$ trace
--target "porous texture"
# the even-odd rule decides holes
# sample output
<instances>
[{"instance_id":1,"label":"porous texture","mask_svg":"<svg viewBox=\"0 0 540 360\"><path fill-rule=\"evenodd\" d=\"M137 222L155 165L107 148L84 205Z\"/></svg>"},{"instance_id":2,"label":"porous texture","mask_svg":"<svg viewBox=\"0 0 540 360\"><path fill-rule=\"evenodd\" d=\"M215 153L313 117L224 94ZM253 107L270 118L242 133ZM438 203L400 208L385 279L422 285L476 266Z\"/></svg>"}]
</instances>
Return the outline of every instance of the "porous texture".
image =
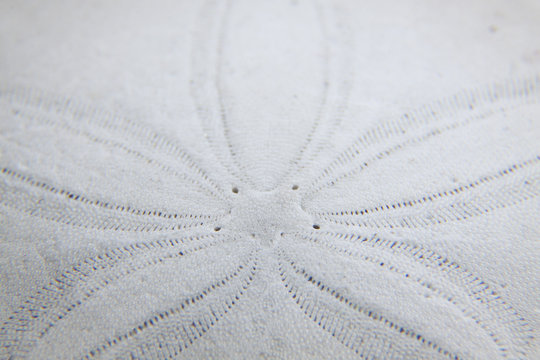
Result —
<instances>
[{"instance_id":1,"label":"porous texture","mask_svg":"<svg viewBox=\"0 0 540 360\"><path fill-rule=\"evenodd\" d=\"M540 9L536 1L245 1L55 1L0 1L0 359L142 358L317 359L539 359L540 313L540 201Z\"/></svg>"}]
</instances>

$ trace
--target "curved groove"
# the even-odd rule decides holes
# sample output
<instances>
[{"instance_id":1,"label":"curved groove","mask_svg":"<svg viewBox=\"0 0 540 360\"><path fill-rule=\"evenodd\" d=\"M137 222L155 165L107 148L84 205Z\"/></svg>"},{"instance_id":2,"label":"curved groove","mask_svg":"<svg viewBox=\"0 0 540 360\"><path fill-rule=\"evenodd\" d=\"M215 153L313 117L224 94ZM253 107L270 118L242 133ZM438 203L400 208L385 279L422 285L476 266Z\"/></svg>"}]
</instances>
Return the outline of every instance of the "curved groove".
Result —
<instances>
[{"instance_id":1,"label":"curved groove","mask_svg":"<svg viewBox=\"0 0 540 360\"><path fill-rule=\"evenodd\" d=\"M86 105L78 104L73 100L68 98L55 97L38 90L21 88L0 91L0 100L4 100L12 110L13 116L21 120L30 121L64 130L74 135L81 136L94 143L111 147L136 158L195 186L204 193L214 198L223 200L222 190L217 183L207 174L178 142L159 134L139 123L109 113L103 110L92 108ZM146 153L149 151L156 151L161 155L165 154L172 157L174 165L169 165ZM134 148L122 139L135 138L143 148L142 152ZM95 129L101 130L105 133L117 132L119 134L113 140L96 134ZM180 164L184 165L183 171L179 172L175 168ZM189 171L189 175L185 170Z\"/></svg>"},{"instance_id":2,"label":"curved groove","mask_svg":"<svg viewBox=\"0 0 540 360\"><path fill-rule=\"evenodd\" d=\"M496 182L515 174L525 168L537 165L540 161L540 155L531 159L515 164L490 175L484 176L470 183L448 190L433 193L411 200L406 200L390 204L384 204L369 208L350 210L337 210L313 213L320 220L324 220L342 225L378 228L389 227L387 228L404 227L415 228L435 225L453 221L459 221L484 214L534 198L540 195L540 174L534 174L526 177L521 181L498 187L490 191L486 191L478 196L474 196L475 192ZM430 209L431 205L443 200L453 201L449 204ZM465 193L463 192L472 192L471 196L464 200L450 200ZM427 210L420 213L409 213L413 211L418 211Z\"/></svg>"},{"instance_id":3,"label":"curved groove","mask_svg":"<svg viewBox=\"0 0 540 360\"><path fill-rule=\"evenodd\" d=\"M121 205L101 200L91 199L86 196L66 190L37 179L32 176L19 173L5 167L0 169L0 174L10 179L16 180L25 185L36 188L46 193L55 195L58 199L49 201L21 190L16 187L8 185L4 182L0 182L0 203L10 207L47 220L69 225L100 230L133 231L148 232L177 230L202 226L219 220L222 216L212 215L168 213L164 211L137 208L126 205ZM67 206L60 201L81 205L86 209L75 210L72 206Z\"/></svg>"},{"instance_id":4,"label":"curved groove","mask_svg":"<svg viewBox=\"0 0 540 360\"><path fill-rule=\"evenodd\" d=\"M115 249L95 257L86 259L60 275L54 280L26 300L8 319L0 328L0 347L14 356L24 356L37 341L45 336L58 321L64 319L102 290L124 277L151 266L162 264L167 260L182 257L227 242L231 242L233 238L226 238L209 235L205 236L180 239L160 240L148 243L139 243Z\"/></svg>"},{"instance_id":5,"label":"curved groove","mask_svg":"<svg viewBox=\"0 0 540 360\"><path fill-rule=\"evenodd\" d=\"M330 55L327 26L322 10L320 8L321 5L315 0L313 4L316 11L322 34L326 41L324 41L323 52L322 58L324 58L323 65L323 78L321 99L320 104L312 125L302 145L299 149L297 153L293 158L287 172L281 177L286 177L291 169L300 163L305 152L311 143L316 132L320 125L325 109L328 105L329 97L330 77L329 72L329 59Z\"/></svg>"},{"instance_id":6,"label":"curved groove","mask_svg":"<svg viewBox=\"0 0 540 360\"><path fill-rule=\"evenodd\" d=\"M238 180L253 186L255 186L251 178L243 175L240 171L247 169L239 163L231 141L227 115L222 93L222 87L220 83L223 43L227 27L227 22L232 2L228 0L218 5L212 4L207 1L202 7L194 42L193 55L191 61L193 72L196 76L190 80L191 94L206 140L220 164L224 166L226 170ZM219 141L211 135L216 126L213 122L216 117L218 118L225 144L227 157L222 150L218 148ZM216 62L213 66L209 63L210 59ZM208 73L212 74L213 80L208 78ZM214 14L217 8L220 13ZM217 114L212 113L217 109Z\"/></svg>"},{"instance_id":7,"label":"curved groove","mask_svg":"<svg viewBox=\"0 0 540 360\"><path fill-rule=\"evenodd\" d=\"M530 343L532 339L532 331L526 321L486 283L456 263L430 250L420 247L412 246L400 241L385 240L375 236L370 237L353 234L348 234L327 232L312 234L292 234L296 237L339 254L360 259L378 265L381 270L400 275L404 281L416 283L435 296L448 302L461 311L465 316L475 322L493 340L502 356L506 358L514 358L518 353L520 357L526 355L525 349ZM402 262L389 260L376 253L371 253L361 250L366 246L388 253L403 255L431 270L435 269L445 276L446 280L458 286L467 298L461 298L460 294L451 291L422 276L405 269L406 264ZM518 340L517 346L500 331L501 322L510 329ZM493 319L486 312L496 313L497 323L493 323ZM343 246L343 243L360 246Z\"/></svg>"},{"instance_id":8,"label":"curved groove","mask_svg":"<svg viewBox=\"0 0 540 360\"><path fill-rule=\"evenodd\" d=\"M219 33L217 41L217 54L215 67L216 69L216 75L214 81L215 88L217 93L220 119L223 130L223 137L226 143L229 153L234 165L238 169L242 170L246 167L241 165L237 157L238 151L234 150L234 148L230 133L230 126L226 108L224 103L222 78L223 56L223 51L225 39L227 31L230 10L232 5L230 0L226 0L226 7L219 24ZM250 185L255 183L250 179L247 173L246 173L244 177Z\"/></svg>"},{"instance_id":9,"label":"curved groove","mask_svg":"<svg viewBox=\"0 0 540 360\"><path fill-rule=\"evenodd\" d=\"M133 216L130 220L128 215L119 216L112 211L97 208L87 211L81 208L76 209L75 207L67 208L64 203L60 201L50 200L46 201L41 197L29 194L14 187L0 183L0 205L5 206L32 216L60 224L88 229L103 231L146 232L167 232L199 227L205 226L207 223L199 218L190 223L173 222L143 221Z\"/></svg>"},{"instance_id":10,"label":"curved groove","mask_svg":"<svg viewBox=\"0 0 540 360\"><path fill-rule=\"evenodd\" d=\"M223 44L227 30L228 16L231 6L231 2L227 1L222 10L218 20L213 20L219 26L211 26L201 21L200 39L196 42L198 51L202 50L201 43L212 44L216 50L214 56L200 55L200 59L191 61L198 70L198 77L204 78L202 66L215 56L215 78L213 82L215 94L215 106L220 111L212 116L212 110L208 108L207 102L199 93L208 94L197 88L204 86L204 80L192 80L192 96L197 106L198 110L208 143L213 149L216 156L224 165L229 173L253 187L257 187L253 178L249 174L246 167L238 160L238 155L230 135L230 126L226 108L222 95L224 91L221 81ZM332 112L328 109L329 93L337 92L333 96L339 104L334 114L326 115L335 119L331 126L332 130L324 134L324 138L328 138L339 125L347 101L350 88L350 81L342 81L345 85L333 84L329 76L329 36L325 36L324 56L325 60L323 66L324 80L321 87L322 91L320 105L311 128L304 142L290 161L284 173L281 177L284 178L289 176L293 170L297 170L309 146L315 138L325 112ZM216 139L208 136L212 131L211 121L212 117L219 118L225 144L226 151L233 164L229 165L222 153L215 145ZM321 28L324 34L327 27L323 18L323 14L318 3L313 4ZM202 12L205 19L209 18L208 14L215 11L216 6L205 8ZM322 150L322 144L317 144L313 158ZM345 71L341 66L338 70L342 76ZM265 191L276 189L277 185ZM216 39L207 39L214 36ZM243 171L243 176L238 170ZM205 67L210 68L209 63ZM337 89L333 89L334 85Z\"/></svg>"},{"instance_id":11,"label":"curved groove","mask_svg":"<svg viewBox=\"0 0 540 360\"><path fill-rule=\"evenodd\" d=\"M370 359L385 354L390 358L392 353L401 358L423 358L430 359L438 355L448 359L458 360L460 357L412 330L402 326L379 314L352 301L334 289L328 286L305 270L299 267L281 250L279 254L280 259L279 266L282 283L304 314L324 330L331 334L334 338L364 359ZM400 348L401 344L392 340L388 332L410 343ZM332 310L335 305L344 308L346 312ZM306 284L301 284L293 279L293 275L299 278ZM371 329L368 331L362 331L362 327ZM330 300L325 301L320 295ZM352 314L356 318L349 318ZM320 296L314 295L315 291Z\"/></svg>"},{"instance_id":12,"label":"curved groove","mask_svg":"<svg viewBox=\"0 0 540 360\"><path fill-rule=\"evenodd\" d=\"M306 197L312 198L323 189L331 187L344 179L355 175L373 162L382 159L411 145L421 143L435 136L504 111L508 108L487 109L475 114L477 108L483 108L506 101L511 101L513 106L529 102L537 103L540 99L540 76L537 76L522 80L515 80L493 85L481 90L464 91L453 96L404 114L400 118L385 122L367 131L362 135L350 146L331 161L314 180L306 193ZM451 122L447 125L432 129L423 135L407 139L378 153L374 156L366 160L361 159L364 152L372 146L405 134L410 131L438 123L444 118L462 118L466 116L463 120ZM351 170L345 170L348 165L354 166Z\"/></svg>"},{"instance_id":13,"label":"curved groove","mask_svg":"<svg viewBox=\"0 0 540 360\"><path fill-rule=\"evenodd\" d=\"M443 127L435 128L421 135L406 140L377 153L361 163L357 163L352 169L334 176L333 175L334 170L339 166L343 166L350 163L353 163L355 159L363 153L359 150L354 150L354 154L347 152L346 161L340 158L331 164L330 166L323 170L323 174L313 182L310 188L305 192L304 201L312 198L324 189L332 187L345 179L353 177L366 168L374 163L384 159L394 154L411 146L417 145L428 141L435 137L439 136L448 132L470 124L472 119L466 119L466 120L452 123Z\"/></svg>"},{"instance_id":14,"label":"curved groove","mask_svg":"<svg viewBox=\"0 0 540 360\"><path fill-rule=\"evenodd\" d=\"M147 358L150 354L154 355L158 354L158 358L170 358L178 355L206 333L238 303L254 279L257 268L257 262L252 253L248 260L239 265L234 271L203 289L199 294L184 299L178 306L162 311L142 322L137 326L126 332L112 339L108 339L81 358L86 359L91 359L112 350L116 347L130 340L145 340L143 344L138 344L135 348L131 347L122 356L128 355L132 358ZM196 312L196 316L185 319L185 315L192 307L203 306L205 311L202 315L200 310ZM219 294L220 290L227 287L237 288L233 294ZM165 328L160 332L160 326ZM204 304L210 302L209 306Z\"/></svg>"},{"instance_id":15,"label":"curved groove","mask_svg":"<svg viewBox=\"0 0 540 360\"><path fill-rule=\"evenodd\" d=\"M283 177L287 177L292 169L297 168L293 175L298 176L307 165L302 165L303 161L307 164L311 163L320 153L324 148L325 144L334 134L339 127L347 107L352 85L351 79L353 76L354 68L350 61L351 56L345 56L341 54L341 62L336 70L336 63L333 70L339 74L331 76L332 71L330 71L331 65L329 60L325 61L324 78L326 79L323 85L324 89L324 94L316 117L304 143L299 150L297 155L292 160L291 165ZM353 43L348 33L341 28L339 31L339 36L332 36L332 41L330 41L327 21L325 21L321 6L324 6L318 2L314 2L319 18L323 35L326 39L325 44L325 58L330 58L330 44L335 44L337 39L347 44L347 46L342 46L349 54L353 53L352 49ZM320 135L317 132L319 129L323 118L331 121L329 128ZM331 96L334 104L331 108L329 104ZM342 27L347 26L343 22L339 22Z\"/></svg>"}]
</instances>

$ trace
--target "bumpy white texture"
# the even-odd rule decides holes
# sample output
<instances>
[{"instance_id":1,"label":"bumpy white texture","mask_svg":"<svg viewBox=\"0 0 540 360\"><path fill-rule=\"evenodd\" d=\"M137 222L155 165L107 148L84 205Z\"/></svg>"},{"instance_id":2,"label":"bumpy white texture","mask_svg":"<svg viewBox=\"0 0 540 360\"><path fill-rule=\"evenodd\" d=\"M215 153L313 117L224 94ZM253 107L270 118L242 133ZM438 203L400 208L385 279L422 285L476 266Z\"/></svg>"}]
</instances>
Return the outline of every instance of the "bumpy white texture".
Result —
<instances>
[{"instance_id":1,"label":"bumpy white texture","mask_svg":"<svg viewBox=\"0 0 540 360\"><path fill-rule=\"evenodd\" d=\"M540 189L540 9L536 1L244 1L128 1L0 1L0 359L35 358L198 358L539 359Z\"/></svg>"}]
</instances>

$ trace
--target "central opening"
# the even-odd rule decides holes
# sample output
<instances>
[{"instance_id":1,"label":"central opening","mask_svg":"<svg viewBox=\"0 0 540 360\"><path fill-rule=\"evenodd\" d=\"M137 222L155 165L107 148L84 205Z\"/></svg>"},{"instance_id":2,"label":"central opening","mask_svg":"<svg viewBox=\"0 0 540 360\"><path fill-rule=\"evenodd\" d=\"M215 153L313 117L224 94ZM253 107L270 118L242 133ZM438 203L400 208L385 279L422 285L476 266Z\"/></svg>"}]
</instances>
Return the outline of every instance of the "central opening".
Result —
<instances>
[{"instance_id":1,"label":"central opening","mask_svg":"<svg viewBox=\"0 0 540 360\"><path fill-rule=\"evenodd\" d=\"M282 232L290 232L304 230L312 226L311 218L307 213L303 211L300 205L300 199L297 191L293 191L290 187L287 189L277 189L268 192L264 192L245 190L239 192L233 202L229 227L233 230L247 234L249 234L260 241L261 245L266 246L271 246Z\"/></svg>"}]
</instances>

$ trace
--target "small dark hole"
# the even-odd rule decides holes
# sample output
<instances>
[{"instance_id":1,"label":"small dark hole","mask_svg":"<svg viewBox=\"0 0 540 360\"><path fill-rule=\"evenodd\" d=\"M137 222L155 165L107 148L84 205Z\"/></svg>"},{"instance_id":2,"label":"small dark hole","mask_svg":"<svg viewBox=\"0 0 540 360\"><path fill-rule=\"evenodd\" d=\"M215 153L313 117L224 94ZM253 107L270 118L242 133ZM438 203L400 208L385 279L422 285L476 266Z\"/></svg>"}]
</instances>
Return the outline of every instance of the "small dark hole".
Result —
<instances>
[{"instance_id":1,"label":"small dark hole","mask_svg":"<svg viewBox=\"0 0 540 360\"><path fill-rule=\"evenodd\" d=\"M320 226L316 224L315 225L314 223L313 228L317 230L320 229Z\"/></svg>"},{"instance_id":2,"label":"small dark hole","mask_svg":"<svg viewBox=\"0 0 540 360\"><path fill-rule=\"evenodd\" d=\"M214 230L215 231L217 232L221 230L221 227L215 227Z\"/></svg>"},{"instance_id":3,"label":"small dark hole","mask_svg":"<svg viewBox=\"0 0 540 360\"><path fill-rule=\"evenodd\" d=\"M233 193L237 194L239 191L240 190L236 187L233 187L232 190Z\"/></svg>"},{"instance_id":4,"label":"small dark hole","mask_svg":"<svg viewBox=\"0 0 540 360\"><path fill-rule=\"evenodd\" d=\"M299 186L295 184L295 185L292 186L292 190L298 190Z\"/></svg>"}]
</instances>

